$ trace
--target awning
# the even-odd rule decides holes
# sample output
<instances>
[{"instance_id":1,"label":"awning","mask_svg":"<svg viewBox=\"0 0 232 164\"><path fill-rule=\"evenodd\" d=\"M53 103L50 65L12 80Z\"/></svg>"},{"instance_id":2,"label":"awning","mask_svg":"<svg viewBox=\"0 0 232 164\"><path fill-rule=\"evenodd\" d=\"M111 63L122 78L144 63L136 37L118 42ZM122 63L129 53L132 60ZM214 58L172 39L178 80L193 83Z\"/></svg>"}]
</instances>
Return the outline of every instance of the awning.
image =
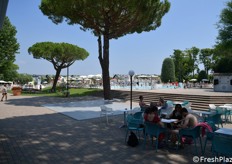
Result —
<instances>
[{"instance_id":1,"label":"awning","mask_svg":"<svg viewBox=\"0 0 232 164\"><path fill-rule=\"evenodd\" d=\"M196 82L198 80L196 79L192 79L188 81L192 82Z\"/></svg>"},{"instance_id":2,"label":"awning","mask_svg":"<svg viewBox=\"0 0 232 164\"><path fill-rule=\"evenodd\" d=\"M0 84L6 84L8 82L1 80L0 79Z\"/></svg>"}]
</instances>

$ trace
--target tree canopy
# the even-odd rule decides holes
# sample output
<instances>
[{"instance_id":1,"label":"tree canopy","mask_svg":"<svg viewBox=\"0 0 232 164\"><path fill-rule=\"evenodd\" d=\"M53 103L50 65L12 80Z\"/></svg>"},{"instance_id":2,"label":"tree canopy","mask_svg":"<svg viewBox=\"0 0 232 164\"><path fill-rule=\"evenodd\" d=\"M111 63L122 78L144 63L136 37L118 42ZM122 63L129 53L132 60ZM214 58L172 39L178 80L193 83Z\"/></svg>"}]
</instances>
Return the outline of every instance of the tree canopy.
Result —
<instances>
[{"instance_id":1,"label":"tree canopy","mask_svg":"<svg viewBox=\"0 0 232 164\"><path fill-rule=\"evenodd\" d=\"M232 71L232 58L230 57L224 57L219 60L217 61L216 62L214 66L214 72L217 73L231 73Z\"/></svg>"},{"instance_id":2,"label":"tree canopy","mask_svg":"<svg viewBox=\"0 0 232 164\"><path fill-rule=\"evenodd\" d=\"M170 82L174 82L175 80L175 66L173 60L174 59L169 58L165 58L162 65L161 76L162 83L163 82L165 83Z\"/></svg>"},{"instance_id":3,"label":"tree canopy","mask_svg":"<svg viewBox=\"0 0 232 164\"><path fill-rule=\"evenodd\" d=\"M77 0L42 0L40 7L41 11L51 19L55 24L60 23L64 20L69 24L79 24L82 30L91 30L94 35L98 37L98 46L99 60L102 70L103 79L104 97L106 99L111 99L110 92L109 62L109 39L116 39L125 35L135 33L135 32L140 33L144 31L149 31L154 30L161 25L161 20L164 15L168 12L170 7L170 3L166 0L108 0ZM102 44L102 37L103 39L103 47Z\"/></svg>"},{"instance_id":4,"label":"tree canopy","mask_svg":"<svg viewBox=\"0 0 232 164\"><path fill-rule=\"evenodd\" d=\"M209 48L205 48L200 50L199 59L200 61L204 66L207 77L208 77L209 73L208 73L210 69L214 68L213 67L214 59L213 60L214 56L214 50Z\"/></svg>"},{"instance_id":5,"label":"tree canopy","mask_svg":"<svg viewBox=\"0 0 232 164\"><path fill-rule=\"evenodd\" d=\"M228 56L226 55L232 56L232 2L231 0L227 2L227 7L223 9L220 15L220 20L218 23L218 27L219 31L217 39L216 52L219 54L217 55Z\"/></svg>"},{"instance_id":6,"label":"tree canopy","mask_svg":"<svg viewBox=\"0 0 232 164\"><path fill-rule=\"evenodd\" d=\"M31 75L27 74L18 74L16 78L15 79L18 84L27 84L29 82L33 81L33 77Z\"/></svg>"},{"instance_id":7,"label":"tree canopy","mask_svg":"<svg viewBox=\"0 0 232 164\"><path fill-rule=\"evenodd\" d=\"M14 64L15 59L15 55L19 49L19 43L17 42L16 35L17 32L16 29L11 23L8 17L5 17L2 29L0 31L0 79L8 80L12 80L15 76L17 73L18 66Z\"/></svg>"},{"instance_id":8,"label":"tree canopy","mask_svg":"<svg viewBox=\"0 0 232 164\"><path fill-rule=\"evenodd\" d=\"M195 76L194 73L196 70L199 75L200 70L199 65L201 62L204 66L204 69L208 77L209 74L208 73L209 71L214 69L214 67L213 67L217 60L218 60L216 56L215 57L214 49L206 48L200 49L196 47L192 47L192 48L184 50L180 50L178 49L174 50L174 51L173 55L169 56L173 59L175 66L175 73L177 79L178 77L179 81L182 81L184 78L184 80L188 80L192 78L197 78L197 73Z\"/></svg>"},{"instance_id":9,"label":"tree canopy","mask_svg":"<svg viewBox=\"0 0 232 164\"><path fill-rule=\"evenodd\" d=\"M201 79L208 79L208 76L205 70L201 70L199 73L197 80L199 82L203 80Z\"/></svg>"},{"instance_id":10,"label":"tree canopy","mask_svg":"<svg viewBox=\"0 0 232 164\"><path fill-rule=\"evenodd\" d=\"M29 54L32 54L35 59L44 59L52 63L55 70L56 70L56 74L53 85L52 90L53 91L57 90L56 89L56 86L61 70L70 66L77 60L82 60L86 59L89 55L89 53L84 49L74 45L67 43L61 43L45 42L41 42L35 44L28 49Z\"/></svg>"},{"instance_id":11,"label":"tree canopy","mask_svg":"<svg viewBox=\"0 0 232 164\"><path fill-rule=\"evenodd\" d=\"M178 49L174 50L173 56L172 54L171 57L173 60L175 68L175 77L178 78L179 82L182 82L184 70L183 67L184 69L183 65L184 67L184 56L182 51Z\"/></svg>"},{"instance_id":12,"label":"tree canopy","mask_svg":"<svg viewBox=\"0 0 232 164\"><path fill-rule=\"evenodd\" d=\"M51 19L55 23L61 23L65 19L68 24L77 24L81 25L81 30L92 30L96 36L103 35L108 35L108 39L118 38L129 33L133 33L135 32L140 33L144 31L148 31L153 30L161 25L161 19L165 13L167 13L170 7L170 3L166 0L162 1L158 0L118 0L110 0L112 1L100 0L97 1L93 0L65 0L67 1L59 0L42 0L40 7L41 11Z\"/></svg>"},{"instance_id":13,"label":"tree canopy","mask_svg":"<svg viewBox=\"0 0 232 164\"><path fill-rule=\"evenodd\" d=\"M217 59L214 66L214 72L221 73L231 73L232 71L231 67L232 65L232 59L231 61L232 53L232 1L230 1L232 0L228 1L226 5L227 5L226 8L223 9L220 15L220 20L218 23L218 27L219 31L217 39L217 43L215 46L215 58Z\"/></svg>"},{"instance_id":14,"label":"tree canopy","mask_svg":"<svg viewBox=\"0 0 232 164\"><path fill-rule=\"evenodd\" d=\"M189 69L192 71L192 75L194 78L194 73L195 71L198 67L198 62L197 58L199 51L199 49L195 47L191 47L193 48L186 50L186 55L187 55L189 59L188 61L188 65Z\"/></svg>"}]
</instances>

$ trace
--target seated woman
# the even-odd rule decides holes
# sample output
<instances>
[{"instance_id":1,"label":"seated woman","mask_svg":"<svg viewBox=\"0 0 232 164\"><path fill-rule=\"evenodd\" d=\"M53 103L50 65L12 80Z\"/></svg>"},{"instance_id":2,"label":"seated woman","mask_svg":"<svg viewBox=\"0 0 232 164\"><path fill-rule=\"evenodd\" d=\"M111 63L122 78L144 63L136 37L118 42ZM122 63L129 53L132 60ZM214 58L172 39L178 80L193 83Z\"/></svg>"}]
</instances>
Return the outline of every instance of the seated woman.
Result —
<instances>
[{"instance_id":1,"label":"seated woman","mask_svg":"<svg viewBox=\"0 0 232 164\"><path fill-rule=\"evenodd\" d=\"M158 112L158 108L155 106L151 107L147 108L147 109L144 113L144 120L147 121L155 123L162 127L164 127L164 124L162 123L160 118L159 117ZM165 137L164 134L165 133L161 133L158 138L160 144L161 142L164 138Z\"/></svg>"},{"instance_id":2,"label":"seated woman","mask_svg":"<svg viewBox=\"0 0 232 164\"><path fill-rule=\"evenodd\" d=\"M181 109L182 111L182 106L180 104L176 104L175 108L171 114L170 114L169 118L172 119L177 119L178 121L179 122L175 123L171 126L171 124L168 124L167 127L170 128L174 129L178 127L176 126L181 123L180 121L182 120Z\"/></svg>"}]
</instances>

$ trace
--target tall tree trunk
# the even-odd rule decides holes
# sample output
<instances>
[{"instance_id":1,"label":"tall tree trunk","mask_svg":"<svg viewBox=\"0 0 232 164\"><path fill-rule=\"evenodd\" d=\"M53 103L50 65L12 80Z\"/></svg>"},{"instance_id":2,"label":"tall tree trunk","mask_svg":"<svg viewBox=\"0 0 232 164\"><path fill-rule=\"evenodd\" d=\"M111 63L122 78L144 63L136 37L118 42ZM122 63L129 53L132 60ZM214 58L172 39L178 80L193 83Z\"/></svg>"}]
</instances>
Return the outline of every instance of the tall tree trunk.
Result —
<instances>
[{"instance_id":1,"label":"tall tree trunk","mask_svg":"<svg viewBox=\"0 0 232 164\"><path fill-rule=\"evenodd\" d=\"M53 86L52 87L51 92L56 92L56 87L58 79L60 75L61 69L61 67L58 67L58 69L56 69L56 73L55 78L53 82Z\"/></svg>"},{"instance_id":2,"label":"tall tree trunk","mask_svg":"<svg viewBox=\"0 0 232 164\"><path fill-rule=\"evenodd\" d=\"M101 36L98 37L98 41L99 55L99 60L102 70L103 85L103 89L104 99L107 100L111 99L110 81L109 66L109 37L106 35L103 36L104 39L103 44L104 42L103 50L103 54L102 51L102 47Z\"/></svg>"}]
</instances>

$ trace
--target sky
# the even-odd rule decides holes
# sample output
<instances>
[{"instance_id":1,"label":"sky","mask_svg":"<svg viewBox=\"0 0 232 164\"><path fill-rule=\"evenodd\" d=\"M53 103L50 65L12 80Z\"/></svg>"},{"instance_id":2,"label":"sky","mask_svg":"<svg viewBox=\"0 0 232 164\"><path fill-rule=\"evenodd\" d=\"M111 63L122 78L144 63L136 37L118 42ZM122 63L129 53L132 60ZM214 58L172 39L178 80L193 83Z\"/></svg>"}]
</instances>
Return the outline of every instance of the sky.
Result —
<instances>
[{"instance_id":1,"label":"sky","mask_svg":"<svg viewBox=\"0 0 232 164\"><path fill-rule=\"evenodd\" d=\"M215 45L218 34L218 30L216 25L219 20L222 9L226 7L227 0L168 0L171 4L170 10L162 19L161 26L155 30L148 32L130 34L119 38L110 40L110 75L119 74L127 74L131 69L137 74L156 74L160 76L163 60L173 55L174 49L186 50L194 46L198 48L211 48ZM43 59L34 59L33 56L28 54L28 48L36 43L48 41L53 42L64 42L76 45L89 51L89 57L83 61L76 61L73 65L69 67L69 75L93 75L102 73L98 57L98 49L97 38L89 31L85 32L81 30L78 25L68 25L64 23L56 25L49 18L43 14L39 8L41 0L9 0L8 6L6 14L9 18L12 24L16 27L17 33L16 38L20 45L19 53L16 54L16 63L19 67L18 73L36 74L43 75L56 73L51 63ZM63 75L67 74L67 69L63 69L61 73Z\"/></svg>"}]
</instances>

